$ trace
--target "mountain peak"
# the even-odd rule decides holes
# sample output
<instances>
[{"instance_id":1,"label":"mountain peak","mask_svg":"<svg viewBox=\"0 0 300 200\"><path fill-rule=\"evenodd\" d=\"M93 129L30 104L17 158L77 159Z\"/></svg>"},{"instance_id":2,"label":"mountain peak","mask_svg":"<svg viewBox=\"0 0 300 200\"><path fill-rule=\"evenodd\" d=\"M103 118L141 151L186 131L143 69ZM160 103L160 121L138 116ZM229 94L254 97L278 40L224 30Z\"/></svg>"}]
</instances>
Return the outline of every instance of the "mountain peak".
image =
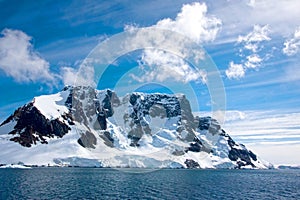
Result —
<instances>
[{"instance_id":1,"label":"mountain peak","mask_svg":"<svg viewBox=\"0 0 300 200\"><path fill-rule=\"evenodd\" d=\"M159 168L179 166L185 168L267 168L269 164L261 160L243 145L237 143L224 131L216 120L210 117L199 117L192 114L190 103L183 94L165 94L155 93L151 94L136 92L120 97L112 90L96 90L92 87L82 86L65 86L61 92L55 94L36 97L29 103L19 108L6 120L0 126L0 144L7 150L0 154L0 161L6 164L20 162L31 164L47 164L54 165L66 163L72 164L71 160L75 159L77 164L91 158L96 166L111 167L138 167ZM42 156L48 154L47 158Z\"/></svg>"}]
</instances>

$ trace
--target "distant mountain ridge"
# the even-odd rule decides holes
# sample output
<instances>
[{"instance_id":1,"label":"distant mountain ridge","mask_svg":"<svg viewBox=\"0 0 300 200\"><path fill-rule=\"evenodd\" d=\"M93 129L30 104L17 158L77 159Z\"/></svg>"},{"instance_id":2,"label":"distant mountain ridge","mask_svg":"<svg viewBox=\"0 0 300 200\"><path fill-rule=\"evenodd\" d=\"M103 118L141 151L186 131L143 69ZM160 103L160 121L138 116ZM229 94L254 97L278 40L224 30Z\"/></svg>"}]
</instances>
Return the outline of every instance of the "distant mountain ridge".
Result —
<instances>
[{"instance_id":1,"label":"distant mountain ridge","mask_svg":"<svg viewBox=\"0 0 300 200\"><path fill-rule=\"evenodd\" d=\"M98 167L129 167L154 168L270 168L270 164L260 159L243 145L237 143L224 131L216 120L209 117L203 117L193 116L189 102L183 94L174 95L154 93L150 94L134 92L121 98L112 90L96 90L90 87L80 86L67 86L60 92L55 94L36 97L33 101L19 108L0 125L0 147L5 150L0 152L0 164L8 164L22 162L26 164L39 165L93 166Z\"/></svg>"}]
</instances>

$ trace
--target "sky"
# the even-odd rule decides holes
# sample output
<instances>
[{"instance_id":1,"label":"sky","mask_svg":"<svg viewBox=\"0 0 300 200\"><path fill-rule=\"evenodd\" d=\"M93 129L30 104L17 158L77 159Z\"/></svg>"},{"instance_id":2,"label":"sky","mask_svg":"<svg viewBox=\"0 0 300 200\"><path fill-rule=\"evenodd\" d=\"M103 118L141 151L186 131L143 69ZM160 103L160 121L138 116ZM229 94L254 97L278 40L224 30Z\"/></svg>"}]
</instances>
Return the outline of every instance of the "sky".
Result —
<instances>
[{"instance_id":1,"label":"sky","mask_svg":"<svg viewBox=\"0 0 300 200\"><path fill-rule=\"evenodd\" d=\"M276 164L300 164L300 49L300 16L299 12L300 2L296 0L275 1L269 0L234 0L196 1L180 0L176 1L142 0L78 1L74 0L58 1L47 0L35 1L0 0L0 121L4 120L18 107L30 101L36 96L58 92L67 84L79 83L86 84L89 79L89 70L82 71L83 64L103 42L116 35L124 37L123 33L148 28L168 30L192 40L205 55L212 67L216 67L219 77L222 82L226 98L221 100L210 89L212 81L205 68L194 67L180 54L160 49L140 49L121 55L106 68L100 81L95 85L98 89L118 86L122 92L132 90L170 92L185 91L196 96L191 100L193 110L203 115L209 112L217 101L224 101L226 111L224 129L237 141L243 143L264 159ZM174 41L177 47L181 47L178 41ZM113 54L115 49L111 47L109 52Z\"/></svg>"}]
</instances>

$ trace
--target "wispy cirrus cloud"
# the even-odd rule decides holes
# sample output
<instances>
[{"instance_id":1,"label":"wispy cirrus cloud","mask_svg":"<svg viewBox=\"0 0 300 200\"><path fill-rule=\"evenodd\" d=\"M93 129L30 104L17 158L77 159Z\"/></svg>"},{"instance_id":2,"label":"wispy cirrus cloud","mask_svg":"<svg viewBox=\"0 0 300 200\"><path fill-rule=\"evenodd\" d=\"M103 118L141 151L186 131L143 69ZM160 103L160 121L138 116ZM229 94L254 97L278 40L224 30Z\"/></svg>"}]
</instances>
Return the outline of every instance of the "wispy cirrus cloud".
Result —
<instances>
[{"instance_id":1,"label":"wispy cirrus cloud","mask_svg":"<svg viewBox=\"0 0 300 200\"><path fill-rule=\"evenodd\" d=\"M49 83L53 84L57 77L55 74L50 71L50 64L40 56L38 52L34 50L34 48L31 42L32 38L25 33L19 30L5 29L1 32L0 43L0 69L8 76L12 77L16 81L20 83L26 83L35 82Z\"/></svg>"},{"instance_id":2,"label":"wispy cirrus cloud","mask_svg":"<svg viewBox=\"0 0 300 200\"><path fill-rule=\"evenodd\" d=\"M255 24L269 24L273 34L277 36L285 37L293 32L295 28L299 26L299 11L300 3L298 0L278 1L275 4L273 0L241 0L233 2L231 1L219 1L215 4L211 4L211 13L217 16L222 20L223 24L221 33L222 37L218 39L224 39L224 37L229 37L233 39L240 35L245 33L250 28Z\"/></svg>"},{"instance_id":3,"label":"wispy cirrus cloud","mask_svg":"<svg viewBox=\"0 0 300 200\"><path fill-rule=\"evenodd\" d=\"M298 155L300 148L300 138L299 134L300 128L298 120L300 116L299 110L287 111L277 110L257 111L259 110L245 111L228 110L230 111L226 111L226 121L224 128L235 140L244 144L263 158L274 164L281 164L286 163L295 164L299 164L300 160ZM277 152L278 156L274 156L274 152Z\"/></svg>"},{"instance_id":4,"label":"wispy cirrus cloud","mask_svg":"<svg viewBox=\"0 0 300 200\"><path fill-rule=\"evenodd\" d=\"M300 114L299 110L290 111L274 110L268 110L264 111L260 110L248 110L244 111L230 110L226 112L226 119L225 128L236 138L245 143L273 142L281 142L268 139L289 138L291 142L296 141L300 143L300 138L298 135L300 128L298 121Z\"/></svg>"}]
</instances>

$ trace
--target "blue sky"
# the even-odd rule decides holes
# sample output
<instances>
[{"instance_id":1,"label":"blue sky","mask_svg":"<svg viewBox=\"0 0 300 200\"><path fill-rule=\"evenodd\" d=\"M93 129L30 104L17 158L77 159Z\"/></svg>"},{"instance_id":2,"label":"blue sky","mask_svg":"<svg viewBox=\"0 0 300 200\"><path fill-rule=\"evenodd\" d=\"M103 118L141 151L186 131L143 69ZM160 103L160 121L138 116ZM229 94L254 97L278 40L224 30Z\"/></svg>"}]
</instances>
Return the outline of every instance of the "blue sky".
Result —
<instances>
[{"instance_id":1,"label":"blue sky","mask_svg":"<svg viewBox=\"0 0 300 200\"><path fill-rule=\"evenodd\" d=\"M226 95L227 120L225 125L228 131L237 140L248 144L264 158L276 163L300 163L300 159L296 160L292 157L300 152L300 126L300 70L299 66L300 50L300 19L298 10L300 3L296 0L274 2L270 0L189 1L185 0L174 1L144 0L135 1L131 0L103 1L12 1L0 0L0 89L1 93L0 104L0 120L2 121L18 107L31 100L34 96L53 93L59 91L73 76L79 68L81 63L97 45L107 38L127 30L145 27L159 27L171 30L187 36L203 47L214 62L220 72ZM127 54L116 61L118 65L141 67L140 62L167 65L158 59L164 59L169 63L177 59L162 52L147 52L140 51ZM212 103L206 85L203 81L197 84L200 110L209 111ZM112 77L120 78L126 67L121 70L112 68L105 73L108 80ZM272 148L284 152L281 158L276 158L275 154L270 152ZM170 78L171 74L160 74L162 82ZM149 68L148 74L155 74L155 69ZM246 125L261 127L259 131ZM186 78L194 74L183 72ZM176 63L170 63L180 67L181 60ZM266 120L263 127L259 119ZM254 133L250 134L248 129L253 129ZM178 87L184 85L178 81ZM155 77L150 82L156 81Z\"/></svg>"}]
</instances>

